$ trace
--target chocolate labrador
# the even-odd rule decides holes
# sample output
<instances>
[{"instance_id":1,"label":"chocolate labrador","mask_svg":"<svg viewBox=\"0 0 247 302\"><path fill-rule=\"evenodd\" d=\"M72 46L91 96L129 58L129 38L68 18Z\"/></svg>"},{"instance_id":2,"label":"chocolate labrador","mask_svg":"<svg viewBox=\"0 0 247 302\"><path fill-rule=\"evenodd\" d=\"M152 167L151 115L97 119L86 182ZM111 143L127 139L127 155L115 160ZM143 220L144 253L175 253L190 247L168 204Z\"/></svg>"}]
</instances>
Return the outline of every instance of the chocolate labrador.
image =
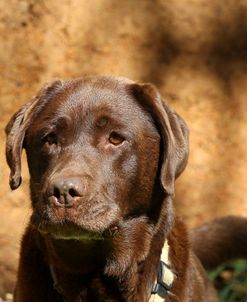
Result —
<instances>
[{"instance_id":1,"label":"chocolate labrador","mask_svg":"<svg viewBox=\"0 0 247 302\"><path fill-rule=\"evenodd\" d=\"M7 138L6 156L8 164L11 170L10 185L13 190L21 184L21 152L25 148L30 174L30 187L33 211L22 242L15 297L15 302L57 302L61 301L92 302L96 301L115 302L181 301L208 302L217 301L215 290L209 282L200 262L191 249L185 226L174 213L172 201L175 180L185 168L188 156L188 130L184 121L164 101L155 87L149 84L139 84L123 78L100 76L94 76L68 81L56 81L42 88L37 96L19 110L12 118L6 128ZM209 257L205 255L205 248L209 254L216 243L208 239L207 248L202 241L197 244L198 236L194 236L193 247L206 265ZM241 226L246 229L243 235L247 239L246 220L243 219ZM239 223L238 218L232 218L234 222ZM200 237L203 231L196 232ZM225 223L221 223L223 232Z\"/></svg>"}]
</instances>

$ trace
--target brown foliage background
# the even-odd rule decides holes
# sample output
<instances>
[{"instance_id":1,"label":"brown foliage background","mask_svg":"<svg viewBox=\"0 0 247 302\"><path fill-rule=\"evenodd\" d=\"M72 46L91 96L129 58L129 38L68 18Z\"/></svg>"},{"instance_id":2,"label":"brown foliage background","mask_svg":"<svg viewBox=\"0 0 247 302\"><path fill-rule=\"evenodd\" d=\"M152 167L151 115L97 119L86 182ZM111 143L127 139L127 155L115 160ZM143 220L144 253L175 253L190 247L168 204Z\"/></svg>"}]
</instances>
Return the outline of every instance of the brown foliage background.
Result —
<instances>
[{"instance_id":1,"label":"brown foliage background","mask_svg":"<svg viewBox=\"0 0 247 302\"><path fill-rule=\"evenodd\" d=\"M169 102L186 120L191 131L190 142L191 149L189 163L186 171L177 182L176 207L189 226L194 226L217 216L232 214L247 215L247 36L247 0L89 0L17 0L5 1L1 0L0 5L0 93L0 177L1 181L0 198L0 294L12 290L15 277L20 237L28 220L30 203L28 195L28 171L23 157L23 173L24 183L18 191L12 193L8 187L8 169L5 163L4 152L5 136L3 130L10 117L17 109L34 95L43 83L58 78L74 78L89 74L110 74L124 76L135 80L155 83Z\"/></svg>"}]
</instances>

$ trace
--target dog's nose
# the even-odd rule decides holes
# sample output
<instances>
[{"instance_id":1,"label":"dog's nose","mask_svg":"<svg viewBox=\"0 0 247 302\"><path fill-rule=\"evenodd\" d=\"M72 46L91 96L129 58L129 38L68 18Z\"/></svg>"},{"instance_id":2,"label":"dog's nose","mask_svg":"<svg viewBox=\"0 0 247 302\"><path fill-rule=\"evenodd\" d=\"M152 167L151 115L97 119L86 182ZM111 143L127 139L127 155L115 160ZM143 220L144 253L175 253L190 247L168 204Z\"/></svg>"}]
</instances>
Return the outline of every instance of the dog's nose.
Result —
<instances>
[{"instance_id":1,"label":"dog's nose","mask_svg":"<svg viewBox=\"0 0 247 302\"><path fill-rule=\"evenodd\" d=\"M53 181L48 190L49 199L56 205L58 206L62 206L69 207L73 206L74 201L83 195L84 187L82 181L78 178L68 178L66 179L57 179Z\"/></svg>"}]
</instances>

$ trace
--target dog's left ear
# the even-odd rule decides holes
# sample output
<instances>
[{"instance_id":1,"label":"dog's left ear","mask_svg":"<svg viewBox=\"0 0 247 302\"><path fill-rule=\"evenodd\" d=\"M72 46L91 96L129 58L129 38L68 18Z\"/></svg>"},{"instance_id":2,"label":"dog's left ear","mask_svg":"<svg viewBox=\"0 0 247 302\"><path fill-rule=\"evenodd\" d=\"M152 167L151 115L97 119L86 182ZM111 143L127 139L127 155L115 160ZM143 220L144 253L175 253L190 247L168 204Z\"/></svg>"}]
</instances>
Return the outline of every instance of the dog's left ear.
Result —
<instances>
[{"instance_id":1,"label":"dog's left ear","mask_svg":"<svg viewBox=\"0 0 247 302\"><path fill-rule=\"evenodd\" d=\"M5 129L5 132L7 136L6 147L6 159L11 171L9 181L10 186L12 190L17 189L20 185L22 180L21 175L21 156L23 145L24 138L27 127L28 122L30 113L36 101L34 97L32 100L25 105L18 111L14 114L8 123Z\"/></svg>"},{"instance_id":2,"label":"dog's left ear","mask_svg":"<svg viewBox=\"0 0 247 302\"><path fill-rule=\"evenodd\" d=\"M9 181L10 186L12 190L17 189L20 185L22 180L21 175L21 155L24 143L24 139L28 128L31 122L35 112L36 107L41 103L45 105L46 101L52 96L53 92L59 89L62 85L62 81L54 81L43 86L36 96L34 97L26 104L12 116L5 129L5 132L7 136L6 145L6 154L7 162L9 166L11 171Z\"/></svg>"},{"instance_id":3,"label":"dog's left ear","mask_svg":"<svg viewBox=\"0 0 247 302\"><path fill-rule=\"evenodd\" d=\"M181 117L170 108L168 106L161 96L157 89L152 84L131 84L131 90L135 97L140 103L152 116L162 139L161 147L162 157L161 161L162 161L160 176L161 184L165 192L170 195L174 195L174 189L175 179L182 173L186 166L188 158L189 149L188 140L189 132L187 126Z\"/></svg>"}]
</instances>

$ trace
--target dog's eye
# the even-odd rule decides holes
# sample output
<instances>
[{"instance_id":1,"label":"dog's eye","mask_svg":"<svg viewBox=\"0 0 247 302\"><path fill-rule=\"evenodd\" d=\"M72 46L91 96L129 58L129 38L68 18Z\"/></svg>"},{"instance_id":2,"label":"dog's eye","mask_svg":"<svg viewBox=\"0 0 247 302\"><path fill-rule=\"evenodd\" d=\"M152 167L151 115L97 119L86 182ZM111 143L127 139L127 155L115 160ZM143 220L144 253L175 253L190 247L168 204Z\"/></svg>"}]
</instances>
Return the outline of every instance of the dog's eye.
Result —
<instances>
[{"instance_id":1,"label":"dog's eye","mask_svg":"<svg viewBox=\"0 0 247 302\"><path fill-rule=\"evenodd\" d=\"M55 133L49 133L49 134L45 136L42 140L43 144L46 144L50 146L56 144L57 144L57 138Z\"/></svg>"},{"instance_id":2,"label":"dog's eye","mask_svg":"<svg viewBox=\"0 0 247 302\"><path fill-rule=\"evenodd\" d=\"M125 139L124 137L119 134L115 132L111 132L110 136L109 137L109 142L114 145L116 146L121 144Z\"/></svg>"}]
</instances>

